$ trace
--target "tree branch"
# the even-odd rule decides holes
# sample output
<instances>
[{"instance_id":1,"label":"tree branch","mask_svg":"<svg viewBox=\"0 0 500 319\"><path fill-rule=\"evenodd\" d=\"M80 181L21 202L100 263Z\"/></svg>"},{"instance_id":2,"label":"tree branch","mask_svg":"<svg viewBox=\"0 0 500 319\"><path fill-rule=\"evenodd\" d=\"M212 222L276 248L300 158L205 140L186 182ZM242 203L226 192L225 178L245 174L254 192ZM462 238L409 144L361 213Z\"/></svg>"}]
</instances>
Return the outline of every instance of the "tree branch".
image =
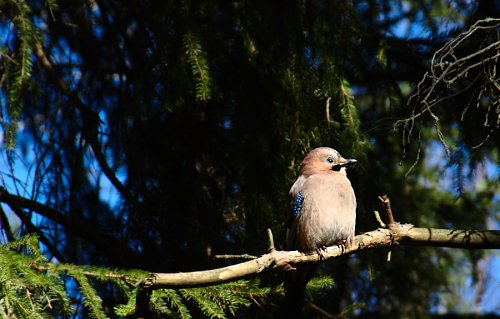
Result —
<instances>
[{"instance_id":1,"label":"tree branch","mask_svg":"<svg viewBox=\"0 0 500 319\"><path fill-rule=\"evenodd\" d=\"M211 270L182 273L153 273L140 283L137 294L136 313L139 317L147 317L149 306L149 296L152 290L166 288L185 288L215 285L237 280L266 271L279 268L285 268L290 264L296 264L316 262L354 253L362 250L371 249L383 246L392 246L398 244L404 245L433 246L474 249L500 249L500 230L459 230L424 228L416 228L409 224L393 223L390 228L381 228L365 233L356 236L351 243L334 245L326 248L321 257L317 252L303 253L296 251L285 251L273 250L258 258L230 266Z\"/></svg>"},{"instance_id":2,"label":"tree branch","mask_svg":"<svg viewBox=\"0 0 500 319\"><path fill-rule=\"evenodd\" d=\"M478 110L481 106L480 100L485 98L489 101L487 106L481 108L484 113L484 122L483 126L487 131L486 135L474 148L480 147L490 137L492 132L500 128L500 121L493 120L500 118L500 108L496 107L500 96L499 81L497 66L500 59L500 46L499 35L500 19L487 18L476 22L465 32L446 43L443 47L436 51L431 61L430 69L418 84L416 92L408 98L408 106L413 105L412 115L405 119L396 121L393 128L402 127L403 137L402 143L404 148L411 142L417 119L421 121L424 116L429 116L434 126L439 139L449 157L450 151L439 125L439 118L436 108L447 100L464 97L467 101L462 111L461 122L465 121L465 115L474 101ZM478 47L474 52L469 53L468 47ZM478 46L474 41L482 44ZM422 128L418 128L419 134Z\"/></svg>"},{"instance_id":3,"label":"tree branch","mask_svg":"<svg viewBox=\"0 0 500 319\"><path fill-rule=\"evenodd\" d=\"M130 192L117 177L114 171L109 165L101 148L98 137L98 132L101 121L99 115L88 106L84 104L78 96L58 74L50 58L46 55L41 43L39 41L35 41L34 52L37 56L42 66L46 69L52 80L62 93L67 96L70 101L79 111L83 121L83 126L82 133L92 150L98 163L105 175L110 181L111 183L127 201L137 206L137 202L133 195Z\"/></svg>"},{"instance_id":4,"label":"tree branch","mask_svg":"<svg viewBox=\"0 0 500 319\"><path fill-rule=\"evenodd\" d=\"M120 240L105 233L98 231L94 225L82 219L76 220L65 215L49 206L45 205L33 200L9 193L6 189L0 186L0 202L5 203L14 211L25 224L30 225L30 222L25 215L24 210L34 211L38 214L55 222L62 226L66 229L73 232L78 236L92 243L107 253L113 260L117 264L122 264L125 256L132 256L134 255L130 248L123 244ZM35 231L41 235L43 234L35 229L29 231ZM43 243L50 246L48 242Z\"/></svg>"},{"instance_id":5,"label":"tree branch","mask_svg":"<svg viewBox=\"0 0 500 319\"><path fill-rule=\"evenodd\" d=\"M197 287L223 283L243 278L249 275L261 273L266 270L280 268L288 264L297 264L322 261L364 250L384 246L391 246L396 244L424 246L434 246L473 249L500 249L500 230L458 230L427 228L415 228L410 224L395 224L393 230L380 228L356 236L351 244L339 244L327 247L321 257L317 252L303 253L296 251L281 251L277 250L263 255L261 257L231 266L210 270L181 273L155 273L150 276L143 285L143 289L160 288L180 288Z\"/></svg>"},{"instance_id":6,"label":"tree branch","mask_svg":"<svg viewBox=\"0 0 500 319\"><path fill-rule=\"evenodd\" d=\"M281 251L274 249L272 233L268 228L268 235L270 239L270 248L268 253L254 259L226 267L216 269L183 273L152 273L139 284L136 299L136 317L141 318L150 318L149 305L150 295L153 290L165 288L190 288L220 284L237 280L266 271L279 268L289 271L295 269L289 264L296 264L318 262L354 253L358 251L384 246L389 247L399 244L403 245L432 246L473 249L500 249L500 230L460 230L425 228L416 228L409 224L402 224L395 222L388 195L379 196L379 200L386 213L387 224L385 228L381 228L356 236L352 241L345 244L341 243L328 247L320 254L316 251L308 253L302 253L298 251ZM375 212L380 225L385 225L380 218L379 213Z\"/></svg>"}]
</instances>

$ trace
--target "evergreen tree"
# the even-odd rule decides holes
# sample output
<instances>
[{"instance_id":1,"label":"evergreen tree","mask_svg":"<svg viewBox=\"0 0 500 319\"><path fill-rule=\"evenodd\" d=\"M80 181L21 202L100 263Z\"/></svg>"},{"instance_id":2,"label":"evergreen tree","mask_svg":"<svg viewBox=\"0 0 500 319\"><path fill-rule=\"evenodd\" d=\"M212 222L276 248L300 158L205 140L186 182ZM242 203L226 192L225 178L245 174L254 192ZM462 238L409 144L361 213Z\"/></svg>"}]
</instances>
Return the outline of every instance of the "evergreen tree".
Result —
<instances>
[{"instance_id":1,"label":"evergreen tree","mask_svg":"<svg viewBox=\"0 0 500 319\"><path fill-rule=\"evenodd\" d=\"M131 1L126 4L114 1L38 1L0 0L1 60L0 96L3 138L0 199L3 241L25 246L13 226L15 218L21 219L20 234L37 233L42 249L34 258L48 268L46 261L167 272L198 270L227 264L212 259L214 254L231 253L263 254L267 247L266 228L272 228L276 238L282 238L289 207L288 192L304 155L315 146L332 146L360 163L351 175L358 202L357 232L377 227L371 212L378 208L377 195L389 193L399 221L429 227L485 229L498 219L499 96L498 91L498 27L481 28L452 47L452 57L467 57L483 51L468 62L485 67L457 70L456 81L438 82L428 97L434 75L448 63L446 45L479 20L500 15L496 1L479 1L474 5L458 1L406 2L378 1L281 1L266 3L234 1ZM322 265L322 274L332 274L336 284L320 278L315 286L321 293L310 296L316 306L336 315L355 308L355 313L397 317L426 318L438 306L450 311L460 310L453 287L456 271L468 260L476 276L481 253L435 249L398 249L389 264L383 251L372 251ZM188 317L203 313L224 318L224 313L242 317L260 317L273 314L280 290L275 278L266 278L260 289L258 280L201 290L159 291L152 296L158 311ZM86 309L95 317L111 316L113 306L128 299L126 284L111 280L97 288L102 297L97 296L81 273L67 268L56 273L55 278L73 277ZM64 295L62 282L36 286L37 299L49 294ZM213 297L227 291L240 291L246 298L232 300ZM69 312L66 296L57 307L60 315ZM442 63L431 64L435 51L441 52ZM134 282L144 273L125 274ZM33 292L24 280L19 291ZM104 278L88 270L93 281ZM425 106L438 101L428 112ZM444 306L441 296L449 296Z\"/></svg>"}]
</instances>

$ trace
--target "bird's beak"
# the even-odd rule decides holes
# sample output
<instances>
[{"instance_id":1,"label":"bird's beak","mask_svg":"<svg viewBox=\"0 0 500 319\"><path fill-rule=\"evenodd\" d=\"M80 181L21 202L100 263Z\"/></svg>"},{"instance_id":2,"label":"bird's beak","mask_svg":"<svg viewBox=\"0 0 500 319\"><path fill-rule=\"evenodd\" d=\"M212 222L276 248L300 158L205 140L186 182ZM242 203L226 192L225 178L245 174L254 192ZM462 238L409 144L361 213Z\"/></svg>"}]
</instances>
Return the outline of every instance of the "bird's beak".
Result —
<instances>
[{"instance_id":1,"label":"bird's beak","mask_svg":"<svg viewBox=\"0 0 500 319\"><path fill-rule=\"evenodd\" d=\"M332 167L333 170L340 170L340 168L346 167L354 164L358 162L357 161L356 159L349 159L341 158L340 161L340 163Z\"/></svg>"},{"instance_id":2,"label":"bird's beak","mask_svg":"<svg viewBox=\"0 0 500 319\"><path fill-rule=\"evenodd\" d=\"M344 159L344 161L339 165L343 166L347 166L357 163L357 160L355 159Z\"/></svg>"}]
</instances>

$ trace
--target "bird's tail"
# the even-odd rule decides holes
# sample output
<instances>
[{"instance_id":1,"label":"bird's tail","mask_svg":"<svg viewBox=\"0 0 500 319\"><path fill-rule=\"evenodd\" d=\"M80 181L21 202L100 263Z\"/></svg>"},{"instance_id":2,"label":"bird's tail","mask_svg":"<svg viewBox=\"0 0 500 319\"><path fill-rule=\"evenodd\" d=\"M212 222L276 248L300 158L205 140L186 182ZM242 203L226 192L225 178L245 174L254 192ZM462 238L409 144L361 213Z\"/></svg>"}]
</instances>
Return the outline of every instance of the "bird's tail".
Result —
<instances>
[{"instance_id":1,"label":"bird's tail","mask_svg":"<svg viewBox=\"0 0 500 319\"><path fill-rule=\"evenodd\" d=\"M315 268L314 265L308 265L299 266L296 271L288 271L285 275L284 285L285 291L285 299L282 308L282 318L301 318L304 301L306 286Z\"/></svg>"},{"instance_id":2,"label":"bird's tail","mask_svg":"<svg viewBox=\"0 0 500 319\"><path fill-rule=\"evenodd\" d=\"M283 319L288 318L301 318L302 309L304 301L305 289L307 283L289 282L285 281L285 300L282 309L283 316L282 317Z\"/></svg>"}]
</instances>

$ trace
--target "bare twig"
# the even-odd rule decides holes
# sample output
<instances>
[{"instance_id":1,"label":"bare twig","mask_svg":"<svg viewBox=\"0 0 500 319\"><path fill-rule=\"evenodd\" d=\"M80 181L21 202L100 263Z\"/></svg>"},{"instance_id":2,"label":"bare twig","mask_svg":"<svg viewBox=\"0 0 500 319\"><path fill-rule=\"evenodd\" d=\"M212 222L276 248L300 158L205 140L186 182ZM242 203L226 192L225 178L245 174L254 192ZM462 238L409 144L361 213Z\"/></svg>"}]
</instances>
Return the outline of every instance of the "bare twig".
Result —
<instances>
[{"instance_id":1,"label":"bare twig","mask_svg":"<svg viewBox=\"0 0 500 319\"><path fill-rule=\"evenodd\" d=\"M390 200L387 194L378 197L379 200L381 204L384 209L386 216L386 220L388 224L386 225L388 229L392 231L394 228L396 224L392 211L391 205L390 204ZM387 262L391 262L392 251L389 245L389 249L387 253Z\"/></svg>"},{"instance_id":2,"label":"bare twig","mask_svg":"<svg viewBox=\"0 0 500 319\"><path fill-rule=\"evenodd\" d=\"M388 225L389 229L390 227L390 226L395 224L395 222L392 211L390 203L390 200L387 194L383 195L378 197L378 198L383 207L385 211Z\"/></svg>"},{"instance_id":3,"label":"bare twig","mask_svg":"<svg viewBox=\"0 0 500 319\"><path fill-rule=\"evenodd\" d=\"M255 259L259 257L247 254L233 255L229 254L225 254L223 255L216 255L215 254L214 259L251 259Z\"/></svg>"},{"instance_id":4,"label":"bare twig","mask_svg":"<svg viewBox=\"0 0 500 319\"><path fill-rule=\"evenodd\" d=\"M326 102L325 111L325 115L328 129L330 126L330 106L331 98L332 97L328 96Z\"/></svg>"},{"instance_id":5,"label":"bare twig","mask_svg":"<svg viewBox=\"0 0 500 319\"><path fill-rule=\"evenodd\" d=\"M500 19L487 18L478 21L465 32L448 42L433 55L430 68L418 85L416 92L408 99L408 105L414 105L412 113L409 117L403 120L396 121L394 125L396 129L402 127L403 141L403 148L410 143L413 135L414 124L417 119L421 121L425 115L429 116L435 128L436 133L448 156L450 156L450 150L440 127L436 107L443 104L447 100L465 95L475 98L477 107L479 108L481 99L487 96L491 105L483 107L485 122L488 123L488 117L496 111L496 117L500 118L500 108L491 108L500 98L500 78L496 71L500 56ZM478 147L490 138L492 131L500 129L500 120L490 129L483 141L479 142ZM475 45L474 41L481 43L475 52L464 54L470 44ZM463 115L470 108L467 104L462 111L462 121L467 120ZM420 134L422 126L418 128Z\"/></svg>"},{"instance_id":6,"label":"bare twig","mask_svg":"<svg viewBox=\"0 0 500 319\"><path fill-rule=\"evenodd\" d=\"M268 228L267 231L268 236L269 240L269 247L268 251L274 251L275 249L274 239L273 234L270 228Z\"/></svg>"},{"instance_id":7,"label":"bare twig","mask_svg":"<svg viewBox=\"0 0 500 319\"><path fill-rule=\"evenodd\" d=\"M339 317L335 315L333 315L329 313L328 312L317 305L313 303L309 303L308 306L312 308L314 310L318 312L322 318L330 318L334 319Z\"/></svg>"},{"instance_id":8,"label":"bare twig","mask_svg":"<svg viewBox=\"0 0 500 319\"><path fill-rule=\"evenodd\" d=\"M385 228L386 226L386 225L382 220L378 211L374 211L374 214L376 219L380 226L380 227Z\"/></svg>"}]
</instances>

